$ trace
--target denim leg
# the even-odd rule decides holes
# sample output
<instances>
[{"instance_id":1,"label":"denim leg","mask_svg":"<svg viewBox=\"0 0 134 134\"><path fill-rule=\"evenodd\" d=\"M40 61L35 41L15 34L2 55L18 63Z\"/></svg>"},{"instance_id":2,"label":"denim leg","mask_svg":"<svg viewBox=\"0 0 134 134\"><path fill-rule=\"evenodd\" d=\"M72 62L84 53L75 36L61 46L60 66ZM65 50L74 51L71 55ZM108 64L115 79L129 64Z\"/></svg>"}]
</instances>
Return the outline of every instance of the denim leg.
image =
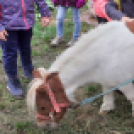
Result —
<instances>
[{"instance_id":1,"label":"denim leg","mask_svg":"<svg viewBox=\"0 0 134 134\"><path fill-rule=\"evenodd\" d=\"M2 41L3 58L3 65L6 73L9 79L11 77L16 77L17 75L17 48L18 40L17 31L7 31L8 35L7 37L7 41Z\"/></svg>"},{"instance_id":2,"label":"denim leg","mask_svg":"<svg viewBox=\"0 0 134 134\"><path fill-rule=\"evenodd\" d=\"M57 31L57 35L58 37L62 37L63 35L64 21L66 14L66 12L68 8L66 7L59 6L58 9L57 17L56 18L57 20L56 25Z\"/></svg>"},{"instance_id":3,"label":"denim leg","mask_svg":"<svg viewBox=\"0 0 134 134\"><path fill-rule=\"evenodd\" d=\"M30 30L19 30L18 35L19 40L18 47L19 51L22 64L23 69L33 69L32 63L31 52L31 45L32 33L32 29L28 29Z\"/></svg>"},{"instance_id":4,"label":"denim leg","mask_svg":"<svg viewBox=\"0 0 134 134\"><path fill-rule=\"evenodd\" d=\"M71 8L73 15L74 29L73 35L73 39L78 39L78 38L80 35L81 26L80 15L80 9L79 9L75 7L71 7Z\"/></svg>"}]
</instances>

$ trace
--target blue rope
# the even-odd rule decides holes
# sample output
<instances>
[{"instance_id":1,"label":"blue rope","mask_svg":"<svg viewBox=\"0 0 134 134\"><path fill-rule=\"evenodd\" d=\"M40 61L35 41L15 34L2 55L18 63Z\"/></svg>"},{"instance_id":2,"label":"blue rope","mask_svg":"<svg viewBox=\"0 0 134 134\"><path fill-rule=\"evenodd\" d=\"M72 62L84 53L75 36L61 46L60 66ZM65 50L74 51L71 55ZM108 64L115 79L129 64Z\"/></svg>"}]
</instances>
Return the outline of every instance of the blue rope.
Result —
<instances>
[{"instance_id":1,"label":"blue rope","mask_svg":"<svg viewBox=\"0 0 134 134\"><path fill-rule=\"evenodd\" d=\"M99 94L89 98L82 101L81 101L80 105L83 105L89 102L93 102L94 99L95 101L95 99L100 97L101 96L111 92L120 88L123 86L128 85L126 84L130 83L134 81L134 77L133 79L131 79L113 88L111 88L111 89Z\"/></svg>"}]
</instances>

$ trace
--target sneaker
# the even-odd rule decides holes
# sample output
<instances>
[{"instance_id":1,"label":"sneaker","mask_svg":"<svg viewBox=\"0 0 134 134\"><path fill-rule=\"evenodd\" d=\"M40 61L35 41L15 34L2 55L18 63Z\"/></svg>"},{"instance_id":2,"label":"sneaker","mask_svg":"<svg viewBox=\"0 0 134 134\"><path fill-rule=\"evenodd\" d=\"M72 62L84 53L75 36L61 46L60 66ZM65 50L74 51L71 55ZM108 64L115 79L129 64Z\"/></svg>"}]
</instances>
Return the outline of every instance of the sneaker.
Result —
<instances>
[{"instance_id":1,"label":"sneaker","mask_svg":"<svg viewBox=\"0 0 134 134\"><path fill-rule=\"evenodd\" d=\"M51 46L54 47L58 46L62 41L62 37L58 37L58 36L54 38L51 42Z\"/></svg>"},{"instance_id":2,"label":"sneaker","mask_svg":"<svg viewBox=\"0 0 134 134\"><path fill-rule=\"evenodd\" d=\"M24 77L25 77L30 80L34 79L33 78L33 72L32 74L33 70L34 69L24 69Z\"/></svg>"},{"instance_id":3,"label":"sneaker","mask_svg":"<svg viewBox=\"0 0 134 134\"><path fill-rule=\"evenodd\" d=\"M79 39L71 39L66 46L69 47L74 45L78 40Z\"/></svg>"},{"instance_id":4,"label":"sneaker","mask_svg":"<svg viewBox=\"0 0 134 134\"><path fill-rule=\"evenodd\" d=\"M18 78L9 78L7 83L7 87L13 97L17 99L20 99L24 98L24 94L19 80Z\"/></svg>"}]
</instances>

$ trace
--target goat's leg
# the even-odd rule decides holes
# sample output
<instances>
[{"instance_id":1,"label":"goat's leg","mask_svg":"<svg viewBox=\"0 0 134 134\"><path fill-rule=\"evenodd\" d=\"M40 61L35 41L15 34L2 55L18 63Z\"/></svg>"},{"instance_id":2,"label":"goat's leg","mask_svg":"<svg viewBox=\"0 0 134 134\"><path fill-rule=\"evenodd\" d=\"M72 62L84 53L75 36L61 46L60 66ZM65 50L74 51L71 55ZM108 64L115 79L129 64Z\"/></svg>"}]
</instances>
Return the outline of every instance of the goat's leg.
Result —
<instances>
[{"instance_id":1,"label":"goat's leg","mask_svg":"<svg viewBox=\"0 0 134 134\"><path fill-rule=\"evenodd\" d=\"M103 104L101 106L99 114L106 114L110 111L115 109L114 100L114 96L113 91L109 93L104 95L103 98ZM109 89L107 88L102 89L105 91Z\"/></svg>"}]
</instances>

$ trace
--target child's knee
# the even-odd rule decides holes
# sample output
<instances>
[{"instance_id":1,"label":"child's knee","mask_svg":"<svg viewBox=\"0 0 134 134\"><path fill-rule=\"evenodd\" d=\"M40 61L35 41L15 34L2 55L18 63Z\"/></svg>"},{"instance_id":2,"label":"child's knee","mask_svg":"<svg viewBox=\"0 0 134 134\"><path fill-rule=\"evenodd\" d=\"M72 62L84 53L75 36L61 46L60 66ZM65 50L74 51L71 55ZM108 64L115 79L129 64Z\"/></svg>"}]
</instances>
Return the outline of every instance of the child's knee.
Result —
<instances>
[{"instance_id":1,"label":"child's knee","mask_svg":"<svg viewBox=\"0 0 134 134\"><path fill-rule=\"evenodd\" d=\"M73 19L74 24L75 23L79 23L80 24L81 23L80 18L79 16L74 16Z\"/></svg>"},{"instance_id":2,"label":"child's knee","mask_svg":"<svg viewBox=\"0 0 134 134\"><path fill-rule=\"evenodd\" d=\"M58 17L56 18L57 22L64 22L64 17Z\"/></svg>"}]
</instances>

